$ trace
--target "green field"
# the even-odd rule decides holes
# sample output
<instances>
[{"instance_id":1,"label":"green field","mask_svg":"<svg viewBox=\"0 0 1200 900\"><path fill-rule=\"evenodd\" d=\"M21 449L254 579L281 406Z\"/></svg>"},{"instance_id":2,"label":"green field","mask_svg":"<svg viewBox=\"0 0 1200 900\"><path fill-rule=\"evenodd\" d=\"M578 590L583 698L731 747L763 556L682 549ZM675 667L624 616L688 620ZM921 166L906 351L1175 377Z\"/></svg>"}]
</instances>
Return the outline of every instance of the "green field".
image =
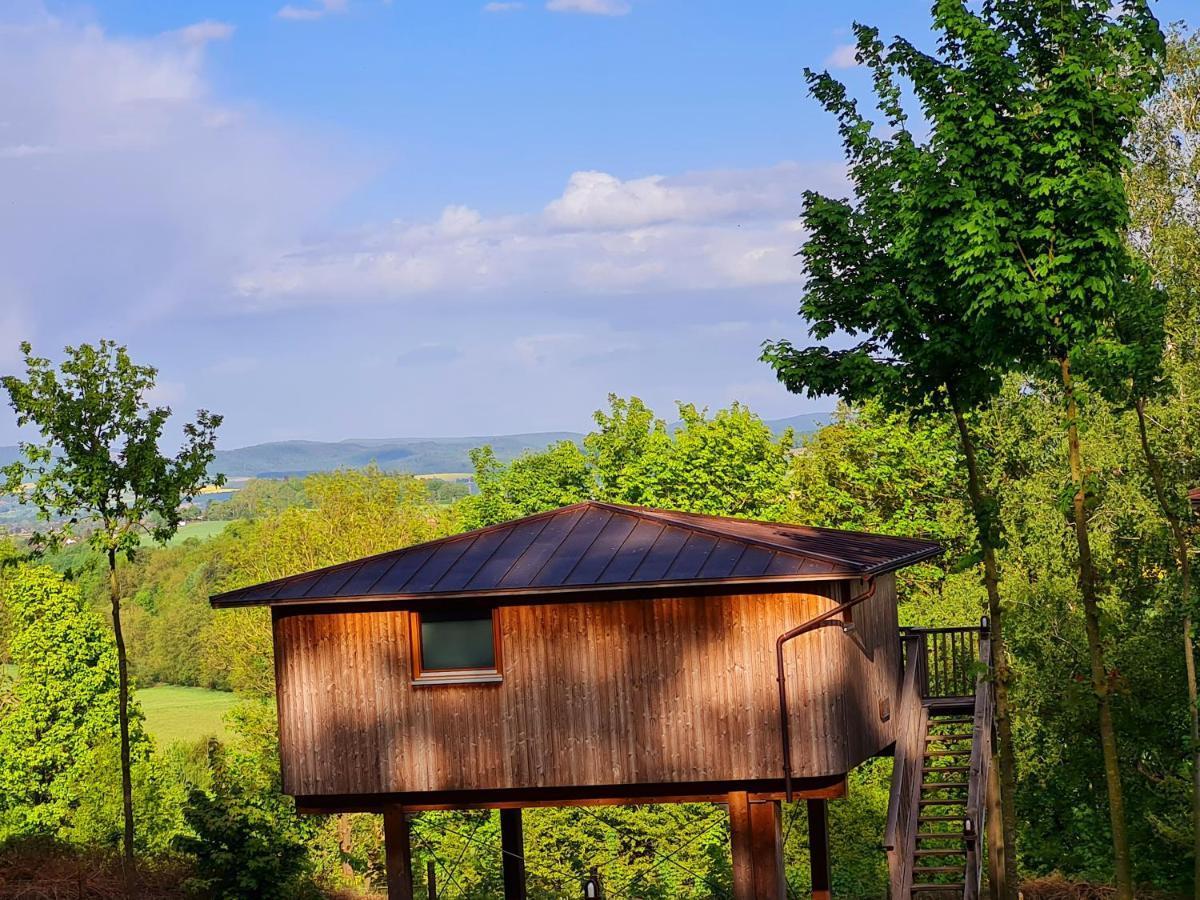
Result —
<instances>
[{"instance_id":1,"label":"green field","mask_svg":"<svg viewBox=\"0 0 1200 900\"><path fill-rule=\"evenodd\" d=\"M222 738L226 737L226 727L223 721L223 715L238 702L235 694L194 687L162 685L136 691L136 698L144 711L146 729L161 747L177 741L193 741L214 736Z\"/></svg>"},{"instance_id":2,"label":"green field","mask_svg":"<svg viewBox=\"0 0 1200 900\"><path fill-rule=\"evenodd\" d=\"M222 532L229 523L228 521L197 521L181 526L167 545L175 545L192 538L203 541L213 537ZM148 536L142 536L142 544L148 546L157 544Z\"/></svg>"},{"instance_id":3,"label":"green field","mask_svg":"<svg viewBox=\"0 0 1200 900\"><path fill-rule=\"evenodd\" d=\"M239 701L233 693L195 687L160 685L154 687L137 690L133 694L145 713L145 727L161 747L177 741L191 742L209 737L226 738L227 729L222 717ZM16 665L2 664L0 668L0 678L16 678Z\"/></svg>"}]
</instances>

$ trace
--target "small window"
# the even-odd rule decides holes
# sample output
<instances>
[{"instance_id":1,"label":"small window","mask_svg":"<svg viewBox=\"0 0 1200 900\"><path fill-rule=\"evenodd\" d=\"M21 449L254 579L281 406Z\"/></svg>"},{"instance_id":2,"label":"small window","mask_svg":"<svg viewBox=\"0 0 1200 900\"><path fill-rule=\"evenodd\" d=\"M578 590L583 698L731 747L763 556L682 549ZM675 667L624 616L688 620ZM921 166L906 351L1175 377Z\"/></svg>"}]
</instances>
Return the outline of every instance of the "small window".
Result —
<instances>
[{"instance_id":1,"label":"small window","mask_svg":"<svg viewBox=\"0 0 1200 900\"><path fill-rule=\"evenodd\" d=\"M500 680L500 657L496 614L494 610L474 612L413 612L411 622L413 641L414 680L418 682L494 682Z\"/></svg>"}]
</instances>

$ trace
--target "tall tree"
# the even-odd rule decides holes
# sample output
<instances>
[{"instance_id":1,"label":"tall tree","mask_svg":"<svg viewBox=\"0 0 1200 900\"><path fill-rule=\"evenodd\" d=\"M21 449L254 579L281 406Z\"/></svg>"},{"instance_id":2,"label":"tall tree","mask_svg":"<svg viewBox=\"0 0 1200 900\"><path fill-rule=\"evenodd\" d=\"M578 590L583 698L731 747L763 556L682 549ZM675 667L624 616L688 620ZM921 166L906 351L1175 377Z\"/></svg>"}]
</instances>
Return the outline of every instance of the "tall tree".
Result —
<instances>
[{"instance_id":1,"label":"tall tree","mask_svg":"<svg viewBox=\"0 0 1200 900\"><path fill-rule=\"evenodd\" d=\"M1164 38L1146 0L1125 0L1115 6L1104 0L996 0L970 15L958 2L939 2L973 24L958 42L977 76L963 97L945 94L941 80L920 75L945 71L942 63L910 49L905 52L923 108L936 123L940 110L976 100L979 115L966 123L976 158L1000 152L1009 162L1003 177L980 182L974 200L991 213L966 234L955 266L969 291L962 314L988 324L996 342L1008 348L1031 370L1055 372L1062 389L1078 573L1109 805L1118 898L1132 897L1132 877L1117 740L1111 704L1112 674L1106 666L1098 579L1089 536L1089 474L1082 447L1079 391L1072 365L1079 352L1111 329L1122 292L1135 272L1124 240L1130 212L1123 179L1128 164L1127 145L1146 101L1160 84Z\"/></svg>"},{"instance_id":2,"label":"tall tree","mask_svg":"<svg viewBox=\"0 0 1200 900\"><path fill-rule=\"evenodd\" d=\"M1016 148L988 143L989 133L972 125L987 120L997 99L989 92L1000 85L1015 93L1019 85L1014 63L1005 52L1009 39L956 2L936 4L933 21L942 47L938 57L925 56L902 39L885 48L875 29L856 25L858 59L870 68L888 134L882 136L847 96L844 86L825 73L806 72L812 94L837 118L854 190L853 200L833 199L811 191L805 194L802 219L810 234L801 251L808 277L800 308L817 342L845 333L858 342L847 348L820 343L799 350L786 340L766 343L763 356L789 390L814 396L835 394L852 404L876 399L887 408L920 417L952 417L961 451L960 465L975 522L993 639L997 736L995 765L999 775L1004 846L992 848L993 881L1006 897L1016 897L1015 836L1015 766L1009 704L1009 669L997 553L1002 541L997 503L984 472L972 423L973 413L998 394L1002 372L1013 363L986 317L965 315L964 300L979 272L962 266L963 240L999 214L983 185L1008 177ZM901 78L907 74L912 81L931 130L919 140L901 103Z\"/></svg>"},{"instance_id":3,"label":"tall tree","mask_svg":"<svg viewBox=\"0 0 1200 900\"><path fill-rule=\"evenodd\" d=\"M1119 394L1136 410L1139 437L1153 493L1173 540L1183 613L1183 645L1190 714L1194 880L1195 895L1200 898L1200 693L1197 682L1193 628L1195 603L1190 553L1192 540L1187 492L1197 474L1195 406L1200 388L1200 110L1200 36L1176 30L1169 36L1163 86L1149 103L1131 145L1134 164L1126 179L1132 216L1130 242L1147 267L1154 283L1166 289L1167 297L1133 297L1122 318L1126 331L1153 330L1134 346L1124 348L1134 364L1129 379L1118 381Z\"/></svg>"},{"instance_id":4,"label":"tall tree","mask_svg":"<svg viewBox=\"0 0 1200 900\"><path fill-rule=\"evenodd\" d=\"M215 456L215 434L222 418L200 409L194 422L183 425L183 447L173 456L164 456L159 446L171 409L149 404L147 396L155 384L157 369L133 363L125 347L106 340L65 349L65 359L57 371L48 359L34 356L29 342L22 343L26 377L6 376L1 380L20 427L36 428L42 440L19 445L25 458L4 468L6 491L36 506L47 527L33 536L36 544L53 547L82 522L91 527L89 542L107 559L113 627L117 654L123 812L123 867L127 892L133 892L135 879L128 663L121 623L121 599L117 572L118 556L133 558L144 534L163 543L178 531L181 504L190 500L205 483L223 484L223 476L210 477L207 471Z\"/></svg>"}]
</instances>

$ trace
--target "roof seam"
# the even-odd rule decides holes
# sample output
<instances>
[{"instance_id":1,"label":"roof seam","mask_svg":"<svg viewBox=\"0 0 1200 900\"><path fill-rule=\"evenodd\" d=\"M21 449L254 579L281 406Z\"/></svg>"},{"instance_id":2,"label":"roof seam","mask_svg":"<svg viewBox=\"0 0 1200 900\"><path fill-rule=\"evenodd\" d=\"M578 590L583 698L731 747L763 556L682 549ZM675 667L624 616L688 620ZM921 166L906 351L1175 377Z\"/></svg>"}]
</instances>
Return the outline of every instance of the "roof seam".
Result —
<instances>
[{"instance_id":1,"label":"roof seam","mask_svg":"<svg viewBox=\"0 0 1200 900\"><path fill-rule=\"evenodd\" d=\"M503 573L496 580L497 584L502 583L520 559L538 539L545 530L549 523L550 519L548 517L529 541L521 552L515 555L513 559ZM478 576L484 566L480 567L468 582L468 587ZM507 538L501 545L507 542Z\"/></svg>"},{"instance_id":2,"label":"roof seam","mask_svg":"<svg viewBox=\"0 0 1200 900\"><path fill-rule=\"evenodd\" d=\"M583 520L585 516L582 512L580 515L563 536L538 569L528 580L530 585L534 585L546 567L551 561Z\"/></svg>"},{"instance_id":3,"label":"roof seam","mask_svg":"<svg viewBox=\"0 0 1200 900\"><path fill-rule=\"evenodd\" d=\"M565 585L595 543L603 532L613 520L615 513L610 510L608 517L601 526L597 529L596 533L592 539L580 553L572 566L564 575L559 583Z\"/></svg>"}]
</instances>

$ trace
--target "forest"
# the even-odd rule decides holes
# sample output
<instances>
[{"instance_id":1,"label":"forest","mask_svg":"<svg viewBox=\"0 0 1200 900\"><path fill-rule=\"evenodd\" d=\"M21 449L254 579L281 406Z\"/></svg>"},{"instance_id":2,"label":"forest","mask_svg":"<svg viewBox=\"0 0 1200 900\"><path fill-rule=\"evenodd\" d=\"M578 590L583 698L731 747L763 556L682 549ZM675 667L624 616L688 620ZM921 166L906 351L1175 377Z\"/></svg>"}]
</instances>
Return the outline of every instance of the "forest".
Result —
<instances>
[{"instance_id":1,"label":"forest","mask_svg":"<svg viewBox=\"0 0 1200 900\"><path fill-rule=\"evenodd\" d=\"M358 897L383 889L382 823L376 815L300 816L280 788L269 615L263 609L212 611L209 595L589 499L936 539L945 554L900 573L901 624L968 625L987 615L1003 633L1001 753L1013 869L1027 896L1197 896L1200 733L1194 656L1196 516L1187 496L1200 479L1200 38L1177 25L1163 39L1151 15L1108 15L1107 4L1032 4L1081 10L1079 18L1007 19L991 31L958 3L936 5L942 60L859 28L858 56L871 68L891 135L879 136L831 77L810 74L811 93L838 119L858 203L803 197L809 284L800 306L818 346L766 342L762 358L792 391L841 399L833 421L809 435L777 434L748 407L652 409L636 397L610 396L587 435L503 462L488 445L472 450L473 490L369 466L257 481L202 511L186 503L208 482L220 417L201 411L177 457L157 455L166 415L143 401L156 375L110 343L73 348L60 372L25 346L27 380L12 375L3 382L20 421L76 440L37 445L5 470L7 491L46 511L45 533L0 542L0 896L38 882L66 896L118 896L122 858L142 897ZM721 806L676 805L528 810L524 822L530 897L577 896L588 871L599 869L612 897L719 897L731 895L728 823ZM421 813L414 821L414 872L422 890L431 871L443 896L500 896L499 816L474 811ZM830 804L835 895L865 899L887 895L883 835L891 762L884 757L852 774L848 797ZM962 107L1011 82L1023 86L1004 101L1052 118L1051 172L1023 195L1003 170L1028 164L1009 134L955 126L989 117ZM162 685L209 689L237 697L224 728L202 738L165 740L152 732L138 693ZM1009 41L1050 40L1036 28L1052 28L1065 58L1021 62L1054 68L1068 87L1040 94L1007 67ZM808 892L804 805L784 810L789 894ZM895 72L912 77L932 135L926 144L908 139ZM118 427L85 467L80 416L64 416L68 401ZM981 222L1021 220L1030 251L1016 264ZM996 162L969 191L945 172L975 170L985 149ZM183 520L219 522L206 537L170 541ZM954 266L931 254L925 241L955 246ZM1113 42L1088 44L1087 27ZM1103 185L1082 176L1116 172ZM1053 202L1078 215L1054 218ZM98 513L76 517L91 497ZM961 190L948 214L944 196Z\"/></svg>"}]
</instances>

